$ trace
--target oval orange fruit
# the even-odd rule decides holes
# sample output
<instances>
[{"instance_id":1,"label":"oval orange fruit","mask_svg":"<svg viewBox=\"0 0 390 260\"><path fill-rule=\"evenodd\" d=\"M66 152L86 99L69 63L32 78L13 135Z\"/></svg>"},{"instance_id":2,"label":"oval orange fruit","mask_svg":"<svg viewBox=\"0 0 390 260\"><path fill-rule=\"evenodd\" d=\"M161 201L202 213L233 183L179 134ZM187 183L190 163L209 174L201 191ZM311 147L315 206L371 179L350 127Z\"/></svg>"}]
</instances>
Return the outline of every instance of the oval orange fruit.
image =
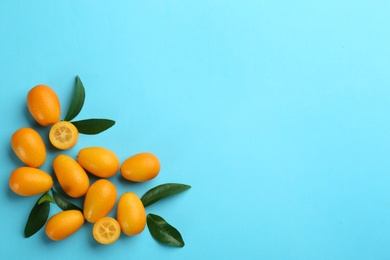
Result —
<instances>
[{"instance_id":1,"label":"oval orange fruit","mask_svg":"<svg viewBox=\"0 0 390 260\"><path fill-rule=\"evenodd\" d=\"M11 173L9 181L9 186L13 192L22 196L31 196L39 194L48 191L52 188L53 184L53 180L51 176L47 173L37 168L29 167L23 166L25 167L20 167L16 169Z\"/></svg>"},{"instance_id":2,"label":"oval orange fruit","mask_svg":"<svg viewBox=\"0 0 390 260\"><path fill-rule=\"evenodd\" d=\"M25 127L19 129L15 131L11 138L11 145L13 150L19 159L28 166L33 167L40 167L45 162L46 156L46 150L45 145L41 137L38 132L31 128Z\"/></svg>"},{"instance_id":3,"label":"oval orange fruit","mask_svg":"<svg viewBox=\"0 0 390 260\"><path fill-rule=\"evenodd\" d=\"M127 235L130 236L136 235L140 233L144 230L146 223L146 214L145 209L139 197L135 193L131 192L125 192L120 198L118 202L117 213L117 219L121 227L122 232Z\"/></svg>"},{"instance_id":4,"label":"oval orange fruit","mask_svg":"<svg viewBox=\"0 0 390 260\"><path fill-rule=\"evenodd\" d=\"M77 143L78 139L78 131L76 127L70 122L64 121L60 121L53 125L49 133L49 139L52 145L58 149L62 150L66 150L71 148Z\"/></svg>"},{"instance_id":5,"label":"oval orange fruit","mask_svg":"<svg viewBox=\"0 0 390 260\"><path fill-rule=\"evenodd\" d=\"M76 160L69 156L64 154L59 154L53 161L53 168L56 176L60 185L66 194L74 198L78 198L86 194L90 184L88 175L82 167L78 164Z\"/></svg>"},{"instance_id":6,"label":"oval orange fruit","mask_svg":"<svg viewBox=\"0 0 390 260\"><path fill-rule=\"evenodd\" d=\"M144 182L152 179L156 177L160 170L160 163L158 159L153 153L144 152L132 156L125 160L122 164L120 168L121 175L126 179L131 181L138 182Z\"/></svg>"},{"instance_id":7,"label":"oval orange fruit","mask_svg":"<svg viewBox=\"0 0 390 260\"><path fill-rule=\"evenodd\" d=\"M94 175L103 178L107 178L111 177L117 173L119 168L119 160L115 153L105 148L99 147L87 147L80 150L78 154L77 159L80 165L89 172Z\"/></svg>"},{"instance_id":8,"label":"oval orange fruit","mask_svg":"<svg viewBox=\"0 0 390 260\"><path fill-rule=\"evenodd\" d=\"M117 191L115 186L109 181L105 179L99 179L91 185L86 194L84 202L84 215L85 219L89 222L94 223L101 218L107 216L114 206L116 202L117 195Z\"/></svg>"},{"instance_id":9,"label":"oval orange fruit","mask_svg":"<svg viewBox=\"0 0 390 260\"><path fill-rule=\"evenodd\" d=\"M60 120L60 103L58 98L56 94L53 89L45 85L41 84L34 87L28 92L27 99L27 103L28 109L33 117L39 124L43 126L47 126L52 125Z\"/></svg>"},{"instance_id":10,"label":"oval orange fruit","mask_svg":"<svg viewBox=\"0 0 390 260\"><path fill-rule=\"evenodd\" d=\"M67 210L58 213L54 215L47 221L45 231L48 237L53 240L56 241L64 239L70 236L80 229L84 223L84 218L82 213L78 210Z\"/></svg>"},{"instance_id":11,"label":"oval orange fruit","mask_svg":"<svg viewBox=\"0 0 390 260\"><path fill-rule=\"evenodd\" d=\"M100 219L94 224L92 232L93 236L96 241L101 244L111 244L115 242L120 237L121 231L120 226L116 219L109 217L104 217Z\"/></svg>"}]
</instances>

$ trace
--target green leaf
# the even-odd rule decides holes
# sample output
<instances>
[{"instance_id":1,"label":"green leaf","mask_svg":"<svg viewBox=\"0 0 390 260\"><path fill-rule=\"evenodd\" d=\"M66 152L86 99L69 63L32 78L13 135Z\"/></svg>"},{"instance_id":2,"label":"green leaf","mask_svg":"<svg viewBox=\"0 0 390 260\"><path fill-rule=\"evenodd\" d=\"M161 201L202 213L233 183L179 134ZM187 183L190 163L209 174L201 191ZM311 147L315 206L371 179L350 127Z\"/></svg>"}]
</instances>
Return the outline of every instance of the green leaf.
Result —
<instances>
[{"instance_id":1,"label":"green leaf","mask_svg":"<svg viewBox=\"0 0 390 260\"><path fill-rule=\"evenodd\" d=\"M38 202L36 203L40 204L44 202L50 202L54 204L56 204L56 203L52 196L47 192L38 200Z\"/></svg>"},{"instance_id":2,"label":"green leaf","mask_svg":"<svg viewBox=\"0 0 390 260\"><path fill-rule=\"evenodd\" d=\"M32 209L29 215L24 231L24 236L27 238L33 235L41 229L45 224L48 218L50 210L50 202L46 200L41 201L41 200L45 195L46 197L46 192L36 203Z\"/></svg>"},{"instance_id":3,"label":"green leaf","mask_svg":"<svg viewBox=\"0 0 390 260\"><path fill-rule=\"evenodd\" d=\"M141 198L142 204L143 202L144 207L146 207L160 200L165 198L179 193L191 188L191 186L183 184L173 183L167 183L155 187L146 192Z\"/></svg>"},{"instance_id":4,"label":"green leaf","mask_svg":"<svg viewBox=\"0 0 390 260\"><path fill-rule=\"evenodd\" d=\"M157 215L153 214L148 214L147 217L147 222L148 228L153 238L160 242L164 244L166 244L179 247L184 247L185 244L179 231L168 223L161 217Z\"/></svg>"},{"instance_id":5,"label":"green leaf","mask_svg":"<svg viewBox=\"0 0 390 260\"><path fill-rule=\"evenodd\" d=\"M86 134L97 134L102 132L106 130L115 124L115 121L107 119L85 119L87 120L74 121L72 122L76 127L78 129L79 133Z\"/></svg>"},{"instance_id":6,"label":"green leaf","mask_svg":"<svg viewBox=\"0 0 390 260\"><path fill-rule=\"evenodd\" d=\"M76 75L76 83L75 88L71 102L65 118L64 121L69 121L73 119L78 115L82 108L84 103L85 97L85 90L82 82L78 75L77 77Z\"/></svg>"},{"instance_id":7,"label":"green leaf","mask_svg":"<svg viewBox=\"0 0 390 260\"><path fill-rule=\"evenodd\" d=\"M79 207L72 203L62 196L56 192L57 191L52 190L53 197L55 201L59 208L60 208L65 211L66 210L78 210L82 212L84 211Z\"/></svg>"}]
</instances>

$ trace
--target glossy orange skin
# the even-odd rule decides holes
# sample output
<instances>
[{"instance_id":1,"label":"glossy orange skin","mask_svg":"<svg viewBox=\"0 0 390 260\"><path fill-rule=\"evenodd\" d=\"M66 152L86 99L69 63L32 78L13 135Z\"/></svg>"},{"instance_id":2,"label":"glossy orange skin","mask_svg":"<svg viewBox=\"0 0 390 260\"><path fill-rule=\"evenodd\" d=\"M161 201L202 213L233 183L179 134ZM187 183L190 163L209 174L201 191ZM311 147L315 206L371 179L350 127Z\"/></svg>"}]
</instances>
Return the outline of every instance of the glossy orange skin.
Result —
<instances>
[{"instance_id":1,"label":"glossy orange skin","mask_svg":"<svg viewBox=\"0 0 390 260\"><path fill-rule=\"evenodd\" d=\"M16 169L11 173L9 181L9 186L13 192L22 196L31 196L43 193L50 190L53 185L53 180L51 176L47 173L39 169L31 167L25 167L20 167Z\"/></svg>"},{"instance_id":2,"label":"glossy orange skin","mask_svg":"<svg viewBox=\"0 0 390 260\"><path fill-rule=\"evenodd\" d=\"M116 202L117 195L117 191L115 186L109 181L105 179L99 179L92 184L88 190L84 202L84 215L85 219L89 222L94 223L103 217L107 216L114 206Z\"/></svg>"},{"instance_id":3,"label":"glossy orange skin","mask_svg":"<svg viewBox=\"0 0 390 260\"><path fill-rule=\"evenodd\" d=\"M120 163L118 158L115 153L108 149L101 147L87 147L80 150L78 154L77 159L80 165L90 173L101 178L108 178L114 176L118 172Z\"/></svg>"},{"instance_id":4,"label":"glossy orange skin","mask_svg":"<svg viewBox=\"0 0 390 260\"><path fill-rule=\"evenodd\" d=\"M82 213L78 210L67 210L58 213L54 215L48 220L46 224L45 231L48 237L53 240L56 241L64 239L70 236L80 229L84 223L84 218Z\"/></svg>"},{"instance_id":5,"label":"glossy orange skin","mask_svg":"<svg viewBox=\"0 0 390 260\"><path fill-rule=\"evenodd\" d=\"M45 85L41 84L34 87L28 92L27 99L27 103L28 109L33 117L38 123L43 126L47 126L52 125L60 120L60 103L58 97L52 88Z\"/></svg>"},{"instance_id":6,"label":"glossy orange skin","mask_svg":"<svg viewBox=\"0 0 390 260\"><path fill-rule=\"evenodd\" d=\"M87 174L83 168L78 164L76 160L69 156L64 154L59 154L53 161L53 168L56 176L60 185L65 193L71 197L78 198L86 194L90 183L89 178Z\"/></svg>"},{"instance_id":7,"label":"glossy orange skin","mask_svg":"<svg viewBox=\"0 0 390 260\"><path fill-rule=\"evenodd\" d=\"M41 137L38 132L31 128L25 127L19 129L15 131L11 138L11 146L13 150L17 156L22 162L28 166L33 167L40 167L45 162L46 156L46 148L44 143Z\"/></svg>"},{"instance_id":8,"label":"glossy orange skin","mask_svg":"<svg viewBox=\"0 0 390 260\"><path fill-rule=\"evenodd\" d=\"M117 213L117 219L121 227L122 232L128 236L132 236L136 235L140 233L144 230L146 223L146 212L141 200L135 193L131 192L127 192L121 196L118 202Z\"/></svg>"},{"instance_id":9,"label":"glossy orange skin","mask_svg":"<svg viewBox=\"0 0 390 260\"><path fill-rule=\"evenodd\" d=\"M144 152L132 156L125 160L122 164L120 168L121 175L126 179L131 181L138 182L143 182L148 181L154 178L159 174L160 170L160 163L158 159L153 153Z\"/></svg>"}]
</instances>

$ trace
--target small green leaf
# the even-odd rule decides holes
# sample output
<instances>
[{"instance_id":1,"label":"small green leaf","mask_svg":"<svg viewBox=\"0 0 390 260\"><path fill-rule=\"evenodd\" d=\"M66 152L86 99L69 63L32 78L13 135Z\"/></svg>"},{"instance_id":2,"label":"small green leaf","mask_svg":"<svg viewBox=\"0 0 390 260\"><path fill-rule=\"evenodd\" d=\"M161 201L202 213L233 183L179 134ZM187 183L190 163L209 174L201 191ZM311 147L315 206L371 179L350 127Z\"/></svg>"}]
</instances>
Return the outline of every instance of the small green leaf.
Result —
<instances>
[{"instance_id":1,"label":"small green leaf","mask_svg":"<svg viewBox=\"0 0 390 260\"><path fill-rule=\"evenodd\" d=\"M47 192L38 200L38 204L40 204L44 202L50 202L54 204L56 204L56 203L52 196Z\"/></svg>"},{"instance_id":2,"label":"small green leaf","mask_svg":"<svg viewBox=\"0 0 390 260\"><path fill-rule=\"evenodd\" d=\"M165 198L179 193L191 188L191 186L183 184L173 183L167 183L155 187L146 192L141 198L142 204L143 202L144 207L146 207L160 200Z\"/></svg>"},{"instance_id":3,"label":"small green leaf","mask_svg":"<svg viewBox=\"0 0 390 260\"><path fill-rule=\"evenodd\" d=\"M42 201L40 200L47 194L45 193L36 203L32 209L29 215L24 231L24 235L26 238L30 237L40 230L45 224L48 218L50 210L50 202L46 200Z\"/></svg>"},{"instance_id":4,"label":"small green leaf","mask_svg":"<svg viewBox=\"0 0 390 260\"><path fill-rule=\"evenodd\" d=\"M161 217L157 215L153 214L148 214L147 217L147 222L148 228L152 236L158 241L164 244L166 244L179 247L184 247L185 244L179 231L168 223Z\"/></svg>"},{"instance_id":5,"label":"small green leaf","mask_svg":"<svg viewBox=\"0 0 390 260\"><path fill-rule=\"evenodd\" d=\"M78 75L77 77L76 75L76 83L75 88L71 102L65 118L64 121L69 121L73 119L78 115L82 108L84 103L85 97L85 90L82 82Z\"/></svg>"},{"instance_id":6,"label":"small green leaf","mask_svg":"<svg viewBox=\"0 0 390 260\"><path fill-rule=\"evenodd\" d=\"M78 210L82 212L84 211L79 207L72 203L62 196L56 192L57 191L52 190L53 197L55 201L59 208L60 208L65 211L66 210Z\"/></svg>"},{"instance_id":7,"label":"small green leaf","mask_svg":"<svg viewBox=\"0 0 390 260\"><path fill-rule=\"evenodd\" d=\"M91 135L100 133L106 130L115 124L115 121L107 119L85 119L87 120L74 121L72 122L76 127L78 129L79 133L86 134L91 134Z\"/></svg>"}]
</instances>

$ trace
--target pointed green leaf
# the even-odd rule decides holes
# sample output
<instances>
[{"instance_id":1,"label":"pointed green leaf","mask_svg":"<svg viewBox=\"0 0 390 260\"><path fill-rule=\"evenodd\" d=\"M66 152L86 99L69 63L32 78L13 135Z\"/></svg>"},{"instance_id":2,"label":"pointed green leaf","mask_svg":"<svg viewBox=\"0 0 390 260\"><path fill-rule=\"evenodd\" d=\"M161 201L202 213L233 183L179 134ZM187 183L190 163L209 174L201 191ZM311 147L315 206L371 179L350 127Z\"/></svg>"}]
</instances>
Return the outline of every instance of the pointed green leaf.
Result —
<instances>
[{"instance_id":1,"label":"pointed green leaf","mask_svg":"<svg viewBox=\"0 0 390 260\"><path fill-rule=\"evenodd\" d=\"M55 204L56 204L56 203L52 196L47 192L38 200L38 204L40 204L44 202L49 202Z\"/></svg>"},{"instance_id":2,"label":"pointed green leaf","mask_svg":"<svg viewBox=\"0 0 390 260\"><path fill-rule=\"evenodd\" d=\"M76 127L78 129L79 133L86 134L97 134L102 132L106 130L115 124L115 121L107 119L85 119L87 120L74 121L72 122Z\"/></svg>"},{"instance_id":3,"label":"pointed green leaf","mask_svg":"<svg viewBox=\"0 0 390 260\"><path fill-rule=\"evenodd\" d=\"M179 247L183 247L185 244L179 231L168 223L161 217L157 215L153 214L148 214L147 217L147 222L148 228L152 236L158 241L164 244L166 244Z\"/></svg>"},{"instance_id":4,"label":"pointed green leaf","mask_svg":"<svg viewBox=\"0 0 390 260\"><path fill-rule=\"evenodd\" d=\"M72 203L62 196L56 192L57 191L52 190L53 197L55 201L59 208L60 208L65 211L66 210L74 210L72 209L78 210L82 212L84 211L79 207Z\"/></svg>"},{"instance_id":5,"label":"pointed green leaf","mask_svg":"<svg viewBox=\"0 0 390 260\"><path fill-rule=\"evenodd\" d=\"M85 90L82 82L78 75L77 77L76 75L76 83L75 88L71 102L65 118L64 121L69 121L73 119L78 115L82 108L84 103L85 97Z\"/></svg>"},{"instance_id":6,"label":"pointed green leaf","mask_svg":"<svg viewBox=\"0 0 390 260\"><path fill-rule=\"evenodd\" d=\"M27 238L33 235L41 229L45 224L48 218L50 210L50 202L46 200L45 200L40 203L41 199L46 195L43 195L36 203L32 209L29 215L24 231L24 236Z\"/></svg>"},{"instance_id":7,"label":"pointed green leaf","mask_svg":"<svg viewBox=\"0 0 390 260\"><path fill-rule=\"evenodd\" d=\"M155 187L146 192L141 198L142 204L143 202L144 207L146 207L160 200L165 198L179 193L191 188L191 186L183 184L173 183L167 183Z\"/></svg>"}]
</instances>

